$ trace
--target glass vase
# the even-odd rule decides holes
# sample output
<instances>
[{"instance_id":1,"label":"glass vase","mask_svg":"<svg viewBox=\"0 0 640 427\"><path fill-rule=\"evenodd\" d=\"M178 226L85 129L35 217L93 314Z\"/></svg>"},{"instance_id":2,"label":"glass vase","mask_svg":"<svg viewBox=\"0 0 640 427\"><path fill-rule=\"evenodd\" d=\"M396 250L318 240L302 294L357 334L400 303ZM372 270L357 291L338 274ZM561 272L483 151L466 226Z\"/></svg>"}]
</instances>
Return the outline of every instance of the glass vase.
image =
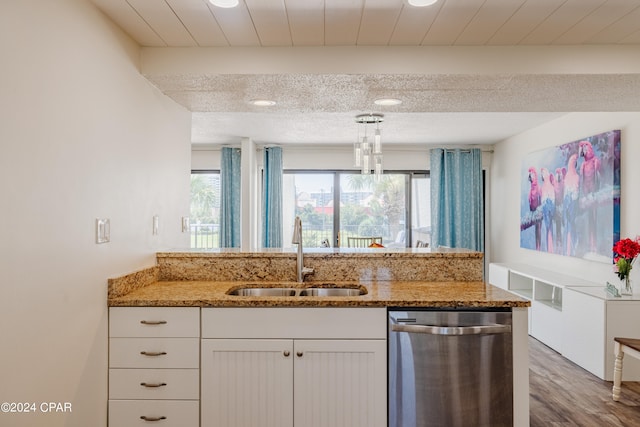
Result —
<instances>
[{"instance_id":1,"label":"glass vase","mask_svg":"<svg viewBox=\"0 0 640 427\"><path fill-rule=\"evenodd\" d=\"M630 275L627 275L624 280L622 280L620 292L621 295L632 295L633 293L633 289L632 282L629 276Z\"/></svg>"}]
</instances>

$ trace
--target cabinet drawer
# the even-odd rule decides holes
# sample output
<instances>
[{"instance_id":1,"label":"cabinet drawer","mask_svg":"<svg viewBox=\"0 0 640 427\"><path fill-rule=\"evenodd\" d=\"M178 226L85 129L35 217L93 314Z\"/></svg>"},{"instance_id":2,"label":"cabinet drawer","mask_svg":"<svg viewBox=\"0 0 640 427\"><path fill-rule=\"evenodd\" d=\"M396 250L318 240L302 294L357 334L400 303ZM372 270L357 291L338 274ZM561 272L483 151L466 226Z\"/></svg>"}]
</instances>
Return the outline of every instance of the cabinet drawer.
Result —
<instances>
[{"instance_id":1,"label":"cabinet drawer","mask_svg":"<svg viewBox=\"0 0 640 427\"><path fill-rule=\"evenodd\" d=\"M112 307L109 311L109 337L200 337L200 309L196 307Z\"/></svg>"},{"instance_id":2,"label":"cabinet drawer","mask_svg":"<svg viewBox=\"0 0 640 427\"><path fill-rule=\"evenodd\" d=\"M110 338L109 363L110 368L199 368L199 338Z\"/></svg>"},{"instance_id":3,"label":"cabinet drawer","mask_svg":"<svg viewBox=\"0 0 640 427\"><path fill-rule=\"evenodd\" d=\"M199 427L199 406L198 401L146 400L110 400L108 412L109 420L109 427L129 427L157 425L164 427ZM140 417L148 417L146 420ZM155 418L159 420L154 423Z\"/></svg>"},{"instance_id":4,"label":"cabinet drawer","mask_svg":"<svg viewBox=\"0 0 640 427\"><path fill-rule=\"evenodd\" d=\"M109 369L109 399L172 399L176 400L185 399L199 400L199 369Z\"/></svg>"}]
</instances>

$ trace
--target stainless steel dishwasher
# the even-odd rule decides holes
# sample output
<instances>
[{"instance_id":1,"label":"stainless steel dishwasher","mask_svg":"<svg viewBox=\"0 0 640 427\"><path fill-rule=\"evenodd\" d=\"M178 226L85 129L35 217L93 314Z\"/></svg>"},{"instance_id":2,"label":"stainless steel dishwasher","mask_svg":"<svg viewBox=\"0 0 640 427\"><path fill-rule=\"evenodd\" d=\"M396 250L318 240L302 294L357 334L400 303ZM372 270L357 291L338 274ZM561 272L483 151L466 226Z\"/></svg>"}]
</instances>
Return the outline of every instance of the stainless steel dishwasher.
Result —
<instances>
[{"instance_id":1,"label":"stainless steel dishwasher","mask_svg":"<svg viewBox=\"0 0 640 427\"><path fill-rule=\"evenodd\" d=\"M389 427L461 427L484 426L496 427L513 425L513 374L511 316L511 309L471 310L389 309L389 382L388 399Z\"/></svg>"}]
</instances>

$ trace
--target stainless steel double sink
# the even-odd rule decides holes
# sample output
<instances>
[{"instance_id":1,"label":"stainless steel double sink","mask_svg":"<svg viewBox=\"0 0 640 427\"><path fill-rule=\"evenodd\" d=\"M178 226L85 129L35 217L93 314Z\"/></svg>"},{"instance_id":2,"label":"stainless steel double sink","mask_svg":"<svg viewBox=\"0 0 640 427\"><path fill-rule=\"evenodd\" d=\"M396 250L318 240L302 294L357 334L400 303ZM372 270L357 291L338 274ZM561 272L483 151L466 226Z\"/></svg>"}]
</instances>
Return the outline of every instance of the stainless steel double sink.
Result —
<instances>
[{"instance_id":1,"label":"stainless steel double sink","mask_svg":"<svg viewBox=\"0 0 640 427\"><path fill-rule=\"evenodd\" d=\"M332 284L324 284L321 286L303 288L281 287L277 286L269 287L259 287L249 286L231 289L226 294L236 296L273 297L303 297L307 296L328 297L349 297L365 295L367 292L365 288L361 287L338 287Z\"/></svg>"}]
</instances>

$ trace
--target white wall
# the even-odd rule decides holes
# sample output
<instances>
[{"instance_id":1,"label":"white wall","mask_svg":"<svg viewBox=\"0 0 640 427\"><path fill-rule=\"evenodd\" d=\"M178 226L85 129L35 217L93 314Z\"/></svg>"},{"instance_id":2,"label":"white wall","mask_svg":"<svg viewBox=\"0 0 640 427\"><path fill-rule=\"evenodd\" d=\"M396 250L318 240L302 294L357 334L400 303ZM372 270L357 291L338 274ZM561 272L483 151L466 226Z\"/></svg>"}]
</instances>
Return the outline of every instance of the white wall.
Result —
<instances>
[{"instance_id":1,"label":"white wall","mask_svg":"<svg viewBox=\"0 0 640 427\"><path fill-rule=\"evenodd\" d=\"M188 244L188 235L180 233L180 216L189 214L190 114L157 91L138 72L139 49L85 0L33 0L0 2L0 52L3 64L0 68L0 191L1 197L0 226L0 402L71 402L72 413L0 414L1 427L105 426L107 404L107 279L155 264L155 251ZM97 216L111 219L111 243L95 245L95 223ZM160 216L160 235L152 236L152 215Z\"/></svg>"},{"instance_id":2,"label":"white wall","mask_svg":"<svg viewBox=\"0 0 640 427\"><path fill-rule=\"evenodd\" d=\"M491 222L492 226L491 241L493 262L523 262L604 284L608 280L614 283L619 279L613 273L611 264L583 260L576 258L521 249L519 245L521 163L524 156L531 152L568 142L610 130L620 129L622 157L621 162L621 237L634 237L640 233L640 199L637 188L640 183L640 168L635 164L640 157L640 113L572 113L504 141L496 145L491 172L492 184L491 199L492 213ZM639 266L632 271L631 279L640 280Z\"/></svg>"}]
</instances>

